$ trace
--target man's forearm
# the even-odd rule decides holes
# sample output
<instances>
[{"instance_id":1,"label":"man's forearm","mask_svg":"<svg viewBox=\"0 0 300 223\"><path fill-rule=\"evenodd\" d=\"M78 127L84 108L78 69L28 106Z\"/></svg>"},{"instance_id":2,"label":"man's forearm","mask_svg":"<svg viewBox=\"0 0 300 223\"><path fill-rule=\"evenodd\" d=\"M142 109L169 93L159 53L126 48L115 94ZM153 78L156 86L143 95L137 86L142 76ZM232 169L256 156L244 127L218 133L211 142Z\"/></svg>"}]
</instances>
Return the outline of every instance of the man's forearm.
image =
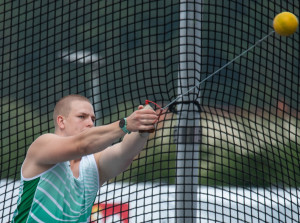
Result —
<instances>
[{"instance_id":1,"label":"man's forearm","mask_svg":"<svg viewBox=\"0 0 300 223\"><path fill-rule=\"evenodd\" d=\"M97 127L92 128L87 130L83 132L79 135L80 146L84 151L85 154L89 154L99 152L105 149L111 145L117 140L124 136L125 133L119 128L119 124L118 122L114 122L114 123L108 125Z\"/></svg>"},{"instance_id":2,"label":"man's forearm","mask_svg":"<svg viewBox=\"0 0 300 223\"><path fill-rule=\"evenodd\" d=\"M125 136L123 140L120 144L121 149L122 147L122 152L124 156L124 159L131 160L137 155L140 153L140 152L144 147L148 139L149 133L142 133L136 132Z\"/></svg>"},{"instance_id":3,"label":"man's forearm","mask_svg":"<svg viewBox=\"0 0 300 223\"><path fill-rule=\"evenodd\" d=\"M100 169L100 178L101 184L110 179L115 177L122 172L125 171L132 162L135 156L139 154L144 147L147 141L148 137L148 133L142 135L137 132L132 133L124 137L123 141L108 148L100 153L98 153L99 157L98 162Z\"/></svg>"}]
</instances>

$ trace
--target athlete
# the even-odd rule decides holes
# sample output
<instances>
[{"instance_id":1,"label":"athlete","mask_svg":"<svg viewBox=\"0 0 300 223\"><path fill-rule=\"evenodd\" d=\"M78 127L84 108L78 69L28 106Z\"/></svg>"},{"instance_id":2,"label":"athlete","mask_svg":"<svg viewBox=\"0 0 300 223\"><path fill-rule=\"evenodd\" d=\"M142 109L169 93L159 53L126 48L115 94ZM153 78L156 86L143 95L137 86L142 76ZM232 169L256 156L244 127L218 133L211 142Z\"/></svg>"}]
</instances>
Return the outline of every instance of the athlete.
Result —
<instances>
[{"instance_id":1,"label":"athlete","mask_svg":"<svg viewBox=\"0 0 300 223\"><path fill-rule=\"evenodd\" d=\"M88 99L79 95L70 95L61 99L56 105L53 114L55 126L55 130L54 134L48 133L40 136L30 145L21 169L21 182L18 201L12 222L88 222L91 214L91 210L99 188L103 183L116 176L126 169L131 163L136 155L143 149L148 138L149 132L155 128L155 124L158 120L158 115L152 109L143 109L142 105L128 117L108 125L96 127L94 126L95 118L93 107ZM125 138L119 143L114 143L123 136Z\"/></svg>"}]
</instances>

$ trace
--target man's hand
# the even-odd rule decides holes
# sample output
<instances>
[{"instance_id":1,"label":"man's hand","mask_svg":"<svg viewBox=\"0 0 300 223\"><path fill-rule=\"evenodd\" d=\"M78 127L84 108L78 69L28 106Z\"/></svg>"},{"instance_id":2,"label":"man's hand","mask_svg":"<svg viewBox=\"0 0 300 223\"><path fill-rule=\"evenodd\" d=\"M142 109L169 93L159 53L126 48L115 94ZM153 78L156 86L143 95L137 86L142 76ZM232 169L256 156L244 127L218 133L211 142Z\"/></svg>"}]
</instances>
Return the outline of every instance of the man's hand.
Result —
<instances>
[{"instance_id":1,"label":"man's hand","mask_svg":"<svg viewBox=\"0 0 300 223\"><path fill-rule=\"evenodd\" d=\"M138 110L134 112L129 116L127 118L127 129L132 132L143 131L147 131L155 129L155 124L156 124L158 120L158 116L156 113L153 109L142 109L144 108L141 104L138 108Z\"/></svg>"}]
</instances>

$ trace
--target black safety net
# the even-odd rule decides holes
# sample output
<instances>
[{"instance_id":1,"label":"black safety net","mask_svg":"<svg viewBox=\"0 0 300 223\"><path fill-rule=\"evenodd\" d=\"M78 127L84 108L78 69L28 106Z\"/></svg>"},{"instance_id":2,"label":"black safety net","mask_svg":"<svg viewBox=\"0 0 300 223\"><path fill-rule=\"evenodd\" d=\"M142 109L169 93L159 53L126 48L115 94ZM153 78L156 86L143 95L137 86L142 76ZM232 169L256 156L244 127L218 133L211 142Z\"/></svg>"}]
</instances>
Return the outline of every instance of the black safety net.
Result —
<instances>
[{"instance_id":1,"label":"black safety net","mask_svg":"<svg viewBox=\"0 0 300 223\"><path fill-rule=\"evenodd\" d=\"M164 108L154 133L150 134L147 144L125 172L103 185L99 190L91 215L90 222L300 222L300 208L299 189L300 183L300 121L299 28L293 35L286 37L273 32L273 19L279 12L288 11L299 17L299 0L281 1L218 1L214 0L156 1L103 1L89 0L67 1L4 1L0 3L0 195L0 222L10 222L16 207L19 191L21 166L31 143L41 134L55 132L52 116L55 103L65 95L78 94L88 97L94 106L98 126L109 124L128 116L147 100L156 102L150 105L160 113L160 107Z\"/></svg>"}]
</instances>

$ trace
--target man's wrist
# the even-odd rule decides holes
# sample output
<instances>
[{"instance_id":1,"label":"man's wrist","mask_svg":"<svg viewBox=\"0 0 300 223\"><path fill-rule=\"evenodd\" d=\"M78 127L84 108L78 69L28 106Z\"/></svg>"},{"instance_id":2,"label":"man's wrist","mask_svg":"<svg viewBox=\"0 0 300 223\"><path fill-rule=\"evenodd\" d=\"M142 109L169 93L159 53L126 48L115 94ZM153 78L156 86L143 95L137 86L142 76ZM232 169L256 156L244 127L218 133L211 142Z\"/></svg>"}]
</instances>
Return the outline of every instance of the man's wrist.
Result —
<instances>
[{"instance_id":1,"label":"man's wrist","mask_svg":"<svg viewBox=\"0 0 300 223\"><path fill-rule=\"evenodd\" d=\"M145 138L149 138L147 137L151 134L148 132L139 132L140 137Z\"/></svg>"},{"instance_id":2,"label":"man's wrist","mask_svg":"<svg viewBox=\"0 0 300 223\"><path fill-rule=\"evenodd\" d=\"M127 134L128 134L132 133L127 129L127 119L126 118L122 118L119 122L119 126L122 130L124 132Z\"/></svg>"}]
</instances>

